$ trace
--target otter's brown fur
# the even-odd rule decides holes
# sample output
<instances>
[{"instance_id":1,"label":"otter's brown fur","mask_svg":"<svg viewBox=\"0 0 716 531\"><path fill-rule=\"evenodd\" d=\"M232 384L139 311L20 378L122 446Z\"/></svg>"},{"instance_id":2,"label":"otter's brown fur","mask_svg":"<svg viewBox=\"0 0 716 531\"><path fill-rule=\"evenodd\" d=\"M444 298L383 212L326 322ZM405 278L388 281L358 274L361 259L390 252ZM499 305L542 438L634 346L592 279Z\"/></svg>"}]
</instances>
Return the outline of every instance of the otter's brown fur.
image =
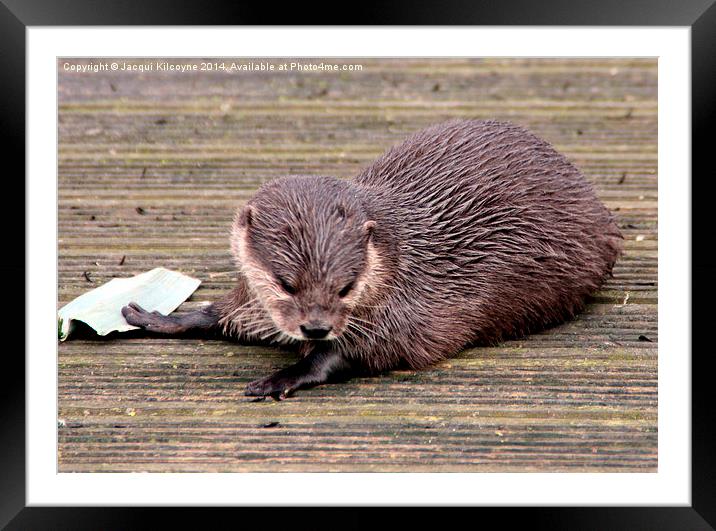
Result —
<instances>
[{"instance_id":1,"label":"otter's brown fur","mask_svg":"<svg viewBox=\"0 0 716 531\"><path fill-rule=\"evenodd\" d=\"M304 355L329 351L332 362L319 361L329 374L339 370L378 372L404 365L420 369L463 349L468 344L486 345L544 328L573 316L610 273L620 251L621 235L612 217L578 169L543 140L514 124L492 121L455 121L428 127L389 150L349 182L329 177L289 177L266 183L236 216L231 241L240 274L237 289L212 308L226 333L244 339L258 339L299 344ZM322 381L314 375L295 385L278 374L250 385L249 394L275 394ZM304 341L306 322L328 331L327 341Z\"/></svg>"}]
</instances>

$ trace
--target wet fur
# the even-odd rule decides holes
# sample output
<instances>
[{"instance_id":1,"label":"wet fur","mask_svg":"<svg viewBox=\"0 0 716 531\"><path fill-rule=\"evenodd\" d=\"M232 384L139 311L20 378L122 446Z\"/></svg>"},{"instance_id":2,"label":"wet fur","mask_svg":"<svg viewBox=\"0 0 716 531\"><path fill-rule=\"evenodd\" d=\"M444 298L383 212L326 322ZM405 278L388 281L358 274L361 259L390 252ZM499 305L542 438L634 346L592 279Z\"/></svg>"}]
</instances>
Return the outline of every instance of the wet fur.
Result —
<instances>
[{"instance_id":1,"label":"wet fur","mask_svg":"<svg viewBox=\"0 0 716 531\"><path fill-rule=\"evenodd\" d=\"M423 368L471 345L489 345L564 321L582 309L587 296L599 288L612 269L620 251L622 237L610 213L597 198L592 187L576 167L544 141L515 124L491 121L455 121L428 127L389 150L349 182L329 177L288 177L269 182L236 214L230 244L240 273L236 289L210 309L225 333L242 340L295 344L304 357L297 365L249 385L247 395L285 394L301 386L324 382L337 371L374 373L400 367ZM338 335L330 341L299 341L298 323L314 318L329 319ZM278 287L279 276L296 287L295 298ZM348 296L339 299L335 293L353 278L356 283ZM129 311L128 321L151 320Z\"/></svg>"},{"instance_id":2,"label":"wet fur","mask_svg":"<svg viewBox=\"0 0 716 531\"><path fill-rule=\"evenodd\" d=\"M364 282L374 291L364 305L357 301L351 312L362 330L334 341L333 348L370 371L381 371L403 365L421 369L472 344L484 345L532 332L570 318L583 307L586 296L596 290L610 273L620 250L621 235L612 218L580 171L546 142L514 124L489 121L461 121L436 125L413 135L383 155L350 182L320 177L279 179L263 187L253 205L257 216L274 213L256 233L255 249L282 249L265 267L283 268L300 257L293 256L296 238L314 238L306 245L317 250L310 259L318 271L328 262L343 261L341 268L366 271L360 247L335 235L336 212L329 207L347 209L361 223L369 219L376 221L371 243L375 262ZM242 312L249 289L244 285L221 308L227 332L240 333ZM244 275L247 256L241 253L241 222L235 222L231 246ZM280 196L289 210L270 208ZM262 312L262 300L258 300L245 311ZM314 232L300 230L305 223L312 223Z\"/></svg>"}]
</instances>

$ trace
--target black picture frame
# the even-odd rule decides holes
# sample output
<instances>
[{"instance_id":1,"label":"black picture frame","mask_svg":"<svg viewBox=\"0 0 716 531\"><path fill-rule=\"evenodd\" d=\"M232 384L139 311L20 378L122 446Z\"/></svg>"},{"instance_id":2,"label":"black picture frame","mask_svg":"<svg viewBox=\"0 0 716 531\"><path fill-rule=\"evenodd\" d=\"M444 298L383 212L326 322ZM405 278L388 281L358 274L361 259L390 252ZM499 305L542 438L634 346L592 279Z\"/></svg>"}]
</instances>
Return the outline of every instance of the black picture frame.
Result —
<instances>
[{"instance_id":1,"label":"black picture frame","mask_svg":"<svg viewBox=\"0 0 716 531\"><path fill-rule=\"evenodd\" d=\"M692 280L692 434L692 505L688 507L635 507L455 509L456 513L471 511L467 521L479 525L487 515L498 517L503 528L527 521L531 528L568 529L714 529L716 522L716 460L713 413L716 407L712 392L708 333L712 312L716 258L712 258L713 218L703 204L712 198L714 175L710 132L716 119L716 0L635 0L569 1L564 0L480 2L453 0L434 5L424 2L395 2L374 6L368 3L350 4L350 24L490 25L687 26L691 28L692 88ZM308 8L303 4L276 6L258 3L208 3L191 0L156 0L99 2L88 0L0 0L0 118L5 176L1 227L17 238L2 264L2 273L19 279L25 275L25 230L18 232L18 219L25 219L25 182L15 176L25 173L25 34L26 26L181 25L317 24L314 12L334 12ZM180 528L208 522L205 511L198 509L41 507L25 507L25 363L17 348L12 348L10 334L19 340L17 346L25 350L24 337L33 316L25 316L25 286L17 282L5 287L5 303L1 305L3 323L17 323L22 312L23 331L4 335L3 382L0 386L1 412L0 423L0 526L9 529L130 529L150 527L151 516L160 516L164 528L178 522ZM240 524L258 517L273 528L282 520L310 522L312 528L356 528L386 520L382 509L336 508L313 514L317 509L215 509ZM401 528L443 519L441 509L426 515L424 509L411 509L399 515ZM272 523L265 522L264 513L270 510ZM16 162L15 171L6 170L10 161ZM450 520L462 517L458 514L450 514ZM244 512L236 521L235 511ZM672 352L661 355L688 355Z\"/></svg>"}]
</instances>

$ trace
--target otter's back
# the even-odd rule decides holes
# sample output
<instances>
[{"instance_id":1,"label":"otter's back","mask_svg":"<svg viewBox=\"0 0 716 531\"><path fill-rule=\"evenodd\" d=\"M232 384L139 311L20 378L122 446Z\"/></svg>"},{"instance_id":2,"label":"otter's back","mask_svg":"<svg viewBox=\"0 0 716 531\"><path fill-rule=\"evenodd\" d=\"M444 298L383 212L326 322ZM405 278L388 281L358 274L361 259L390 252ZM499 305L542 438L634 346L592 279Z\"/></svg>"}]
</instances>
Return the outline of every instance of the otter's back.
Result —
<instances>
[{"instance_id":1,"label":"otter's back","mask_svg":"<svg viewBox=\"0 0 716 531\"><path fill-rule=\"evenodd\" d=\"M435 125L415 134L385 153L354 180L388 208L382 215L392 216L403 243L402 282L415 285L418 293L420 284L431 287L426 297L449 299L482 334L478 339L495 340L563 320L581 308L587 295L598 288L611 270L619 251L621 236L611 216L577 168L545 141L515 124L491 121L458 121Z\"/></svg>"}]
</instances>

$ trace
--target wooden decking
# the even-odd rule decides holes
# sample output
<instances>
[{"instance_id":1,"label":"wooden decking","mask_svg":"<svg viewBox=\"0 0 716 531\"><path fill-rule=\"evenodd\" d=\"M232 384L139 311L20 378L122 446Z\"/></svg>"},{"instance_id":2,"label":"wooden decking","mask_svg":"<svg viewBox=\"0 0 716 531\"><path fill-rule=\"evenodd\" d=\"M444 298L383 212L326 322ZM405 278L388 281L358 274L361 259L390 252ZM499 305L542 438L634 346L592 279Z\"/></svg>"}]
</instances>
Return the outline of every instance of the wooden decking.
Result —
<instances>
[{"instance_id":1,"label":"wooden decking","mask_svg":"<svg viewBox=\"0 0 716 531\"><path fill-rule=\"evenodd\" d=\"M554 329L493 348L471 349L427 372L401 372L302 391L285 402L257 402L243 396L245 383L293 362L295 355L275 349L242 346L222 339L166 339L128 334L100 340L85 336L59 344L58 471L656 471L657 462L657 60L438 60L365 60L335 61L363 64L363 72L313 73L72 73L59 71L59 307L99 283L162 266L200 277L203 285L179 311L216 298L229 289L235 276L228 248L228 232L234 210L264 181L287 173L349 176L408 133L435 122L455 117L510 119L524 125L553 143L581 168L616 215L625 238L625 251L611 279L579 318Z\"/></svg>"}]
</instances>

